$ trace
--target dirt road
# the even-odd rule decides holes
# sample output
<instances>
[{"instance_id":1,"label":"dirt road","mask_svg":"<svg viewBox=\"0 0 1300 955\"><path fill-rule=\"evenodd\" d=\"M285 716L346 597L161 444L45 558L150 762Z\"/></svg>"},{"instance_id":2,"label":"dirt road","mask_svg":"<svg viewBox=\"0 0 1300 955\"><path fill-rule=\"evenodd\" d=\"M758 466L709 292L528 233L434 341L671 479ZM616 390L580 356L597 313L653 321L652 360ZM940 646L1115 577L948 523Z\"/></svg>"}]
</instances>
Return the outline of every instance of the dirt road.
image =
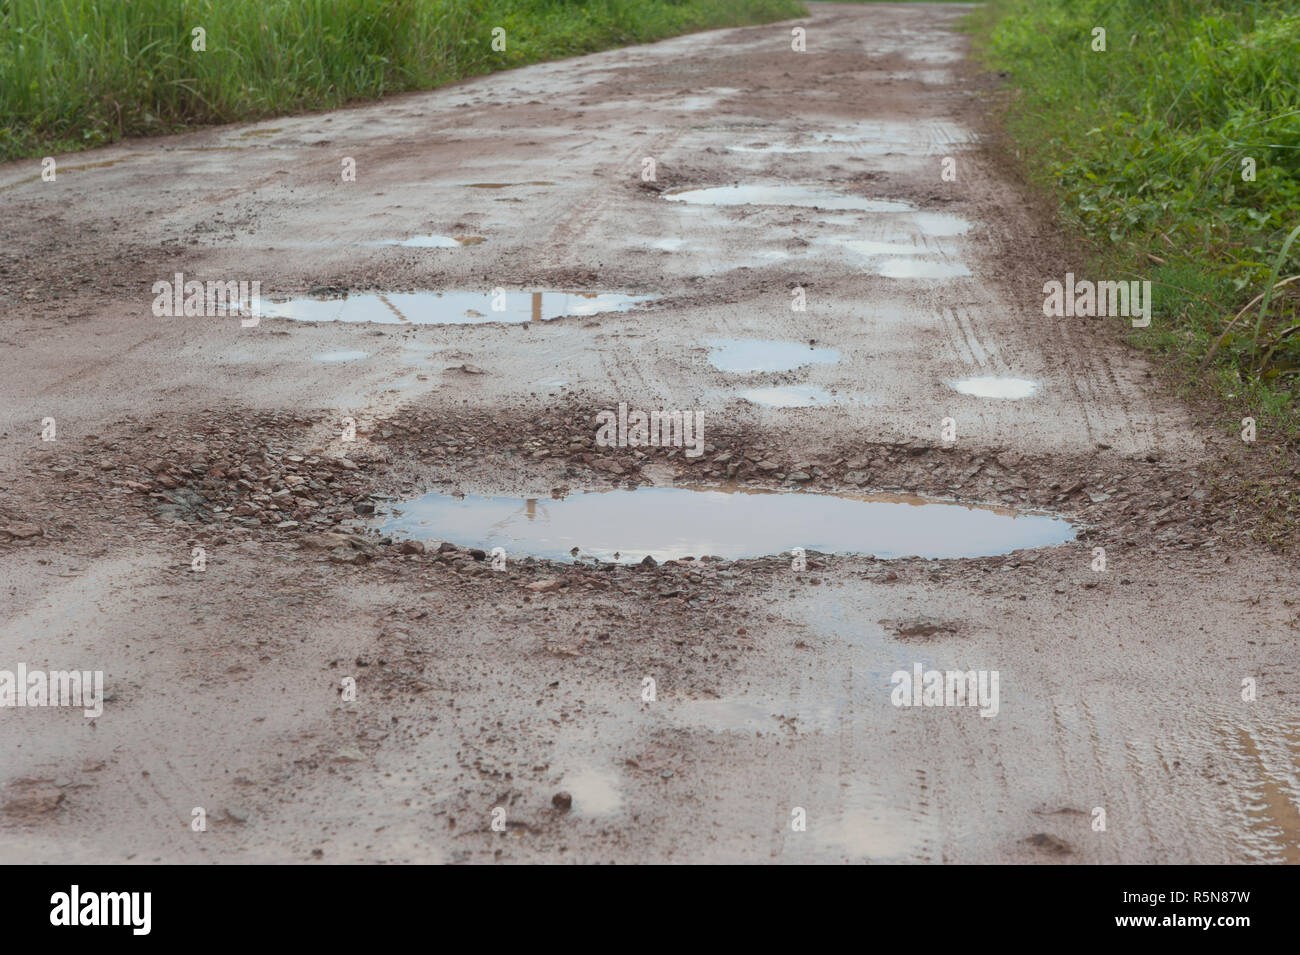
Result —
<instances>
[{"instance_id":1,"label":"dirt road","mask_svg":"<svg viewBox=\"0 0 1300 955\"><path fill-rule=\"evenodd\" d=\"M966 65L960 6L810 4L811 20L708 33L504 73L352 109L124 144L59 159L54 182L32 161L0 166L4 375L0 449L0 668L103 670L102 715L56 706L0 709L0 859L25 862L1300 862L1297 568L1253 544L1216 480L1217 447L1105 321L1043 317L1043 284L1082 271L993 144L986 86ZM774 526L795 491L932 498L1068 518L1066 543L989 556L935 560L823 554L796 533L756 559L701 560ZM612 486L638 488L586 531L632 559L538 560L508 548L505 571L449 533L420 544L384 529L391 506L430 491L524 499L528 518ZM771 518L701 531L689 561L637 562L678 498L648 492L672 488L770 489ZM705 448L601 447L594 416L620 406L700 412ZM154 283L260 281L261 317L156 315ZM899 706L893 674L916 668L997 674L997 706Z\"/></svg>"}]
</instances>

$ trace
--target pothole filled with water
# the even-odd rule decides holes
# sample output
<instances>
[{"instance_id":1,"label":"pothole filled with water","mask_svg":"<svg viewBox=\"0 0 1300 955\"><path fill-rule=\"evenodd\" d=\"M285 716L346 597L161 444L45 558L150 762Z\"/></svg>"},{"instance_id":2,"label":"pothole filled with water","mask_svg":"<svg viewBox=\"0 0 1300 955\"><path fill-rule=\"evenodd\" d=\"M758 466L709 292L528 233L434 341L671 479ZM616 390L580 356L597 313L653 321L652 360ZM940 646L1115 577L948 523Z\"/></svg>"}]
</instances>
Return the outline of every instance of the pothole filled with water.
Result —
<instances>
[{"instance_id":1,"label":"pothole filled with water","mask_svg":"<svg viewBox=\"0 0 1300 955\"><path fill-rule=\"evenodd\" d=\"M460 497L434 492L392 507L383 516L381 531L396 537L445 541L486 551L502 546L510 559L528 556L556 560L592 558L603 562L638 563L648 555L657 560L710 556L735 559L777 555L798 547L821 552L892 559L911 556L934 559L983 557L1063 543L1074 538L1074 528L1062 518L1014 511L1003 507L962 505L906 495L840 495L748 489L641 488L583 492L560 499L525 499L468 495Z\"/></svg>"},{"instance_id":2,"label":"pothole filled with water","mask_svg":"<svg viewBox=\"0 0 1300 955\"><path fill-rule=\"evenodd\" d=\"M838 362L841 353L833 349L815 347L804 344L771 340L719 340L710 343L709 362L720 371L737 374L789 371L808 364L829 364Z\"/></svg>"},{"instance_id":3,"label":"pothole filled with water","mask_svg":"<svg viewBox=\"0 0 1300 955\"><path fill-rule=\"evenodd\" d=\"M803 185L733 185L686 190L663 194L668 201L719 206L754 205L772 205L813 207L831 210L852 210L874 212L909 212L915 208L910 204L899 200L873 199L836 192L818 187Z\"/></svg>"},{"instance_id":4,"label":"pothole filled with water","mask_svg":"<svg viewBox=\"0 0 1300 955\"><path fill-rule=\"evenodd\" d=\"M1027 379L1006 377L987 376L963 379L951 382L951 386L960 393L978 397L1002 399L1020 399L1027 398L1035 394L1039 387L1038 383Z\"/></svg>"},{"instance_id":5,"label":"pothole filled with water","mask_svg":"<svg viewBox=\"0 0 1300 955\"><path fill-rule=\"evenodd\" d=\"M547 321L564 316L588 316L604 312L624 311L657 296L586 292L507 292L502 297L489 292L417 292L364 294L335 298L301 297L282 302L261 302L255 313L262 317L315 322L344 322L390 324L451 324L524 323L532 321Z\"/></svg>"}]
</instances>

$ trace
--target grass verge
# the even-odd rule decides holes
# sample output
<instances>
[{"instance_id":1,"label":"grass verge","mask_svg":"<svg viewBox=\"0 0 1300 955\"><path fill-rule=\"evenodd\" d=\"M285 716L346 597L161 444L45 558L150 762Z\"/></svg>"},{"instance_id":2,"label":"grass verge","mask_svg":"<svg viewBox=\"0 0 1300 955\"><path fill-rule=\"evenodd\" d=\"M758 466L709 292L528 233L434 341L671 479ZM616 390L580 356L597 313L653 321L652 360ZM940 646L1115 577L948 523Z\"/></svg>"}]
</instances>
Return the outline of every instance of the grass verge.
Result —
<instances>
[{"instance_id":1,"label":"grass verge","mask_svg":"<svg viewBox=\"0 0 1300 955\"><path fill-rule=\"evenodd\" d=\"M705 29L753 24L807 15L799 0L0 0L0 160L88 148L130 136L164 133L195 125L255 119L294 111L325 108L402 91L428 89L472 75Z\"/></svg>"},{"instance_id":2,"label":"grass verge","mask_svg":"<svg viewBox=\"0 0 1300 955\"><path fill-rule=\"evenodd\" d=\"M1216 399L1224 431L1241 432L1243 417L1255 418L1258 444L1250 447L1259 469L1247 482L1249 495L1290 534L1300 522L1300 490L1294 477L1300 450L1300 237L1300 25L1300 15L1291 4L1258 0L992 0L969 19L979 56L1008 79L1011 90L1004 118L1028 179L1055 197L1064 218L1089 241L1095 278L1151 280L1156 308L1150 328L1130 331L1133 343L1161 357L1189 393Z\"/></svg>"}]
</instances>

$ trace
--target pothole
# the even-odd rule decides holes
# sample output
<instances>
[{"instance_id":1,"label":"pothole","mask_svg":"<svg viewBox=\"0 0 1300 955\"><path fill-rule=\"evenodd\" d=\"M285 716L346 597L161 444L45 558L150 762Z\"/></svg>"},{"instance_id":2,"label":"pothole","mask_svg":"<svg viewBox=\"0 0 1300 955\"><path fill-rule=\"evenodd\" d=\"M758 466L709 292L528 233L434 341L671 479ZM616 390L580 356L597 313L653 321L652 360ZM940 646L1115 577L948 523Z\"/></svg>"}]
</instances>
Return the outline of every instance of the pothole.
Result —
<instances>
[{"instance_id":1,"label":"pothole","mask_svg":"<svg viewBox=\"0 0 1300 955\"><path fill-rule=\"evenodd\" d=\"M638 563L648 556L660 561L688 557L755 558L790 552L794 546L825 553L937 559L986 557L1073 540L1074 528L1062 518L984 505L965 505L906 495L844 495L722 488L648 488L589 491L561 498L529 499L468 495L460 497L434 492L387 509L380 529L391 536L444 541L488 551L500 546L512 558L527 556L554 560L595 559L603 562Z\"/></svg>"},{"instance_id":2,"label":"pothole","mask_svg":"<svg viewBox=\"0 0 1300 955\"><path fill-rule=\"evenodd\" d=\"M816 347L804 344L771 340L718 340L711 343L711 350L708 357L709 362L720 371L737 374L789 371L808 364L829 364L838 362L841 353L833 349Z\"/></svg>"},{"instance_id":3,"label":"pothole","mask_svg":"<svg viewBox=\"0 0 1300 955\"><path fill-rule=\"evenodd\" d=\"M508 292L502 295L485 292L432 292L364 294L335 298L301 297L282 302L261 302L256 311L260 317L293 319L298 321L394 324L451 324L526 323L532 321L547 321L564 316L587 316L609 311L624 311L638 304L652 300L657 296L588 292Z\"/></svg>"},{"instance_id":4,"label":"pothole","mask_svg":"<svg viewBox=\"0 0 1300 955\"><path fill-rule=\"evenodd\" d=\"M872 212L907 212L915 210L911 204L899 200L872 199L805 185L737 185L685 190L663 194L665 199L683 203L722 206L751 205L771 205L813 207L831 210L852 210Z\"/></svg>"},{"instance_id":5,"label":"pothole","mask_svg":"<svg viewBox=\"0 0 1300 955\"><path fill-rule=\"evenodd\" d=\"M1039 387L1038 383L1027 379L1008 377L984 376L951 381L951 386L960 393L978 397L1001 399L1021 399L1029 397L1036 393Z\"/></svg>"}]
</instances>

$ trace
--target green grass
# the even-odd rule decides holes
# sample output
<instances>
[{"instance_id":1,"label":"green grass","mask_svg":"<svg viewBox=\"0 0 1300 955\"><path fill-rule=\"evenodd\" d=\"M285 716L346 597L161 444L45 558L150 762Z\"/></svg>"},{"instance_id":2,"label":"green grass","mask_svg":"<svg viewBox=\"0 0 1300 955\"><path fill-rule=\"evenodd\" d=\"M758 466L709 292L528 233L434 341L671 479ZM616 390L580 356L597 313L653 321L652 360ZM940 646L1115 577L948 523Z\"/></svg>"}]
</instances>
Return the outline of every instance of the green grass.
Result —
<instances>
[{"instance_id":1,"label":"green grass","mask_svg":"<svg viewBox=\"0 0 1300 955\"><path fill-rule=\"evenodd\" d=\"M472 75L705 29L765 22L806 15L798 0L0 0L0 160L88 148L130 136L169 132L189 126L260 118L288 112L330 107L395 92L430 88ZM192 50L194 27L206 30L206 51ZM492 50L493 28L505 29L505 51Z\"/></svg>"},{"instance_id":2,"label":"green grass","mask_svg":"<svg viewBox=\"0 0 1300 955\"><path fill-rule=\"evenodd\" d=\"M1156 309L1150 328L1132 332L1134 342L1163 357L1190 386L1221 400L1225 429L1249 414L1259 420L1260 440L1296 449L1300 435L1300 281L1269 291L1274 284L1300 273L1300 240L1286 247L1288 237L1300 222L1300 10L1294 3L1259 0L993 0L971 18L977 48L988 64L1007 73L1013 92L1007 122L1029 177L1058 198L1063 215L1092 242L1096 277L1151 279ZM1093 28L1106 28L1107 52L1092 50ZM1255 181L1243 181L1243 159L1254 159ZM1269 299L1244 308L1261 294Z\"/></svg>"}]
</instances>

